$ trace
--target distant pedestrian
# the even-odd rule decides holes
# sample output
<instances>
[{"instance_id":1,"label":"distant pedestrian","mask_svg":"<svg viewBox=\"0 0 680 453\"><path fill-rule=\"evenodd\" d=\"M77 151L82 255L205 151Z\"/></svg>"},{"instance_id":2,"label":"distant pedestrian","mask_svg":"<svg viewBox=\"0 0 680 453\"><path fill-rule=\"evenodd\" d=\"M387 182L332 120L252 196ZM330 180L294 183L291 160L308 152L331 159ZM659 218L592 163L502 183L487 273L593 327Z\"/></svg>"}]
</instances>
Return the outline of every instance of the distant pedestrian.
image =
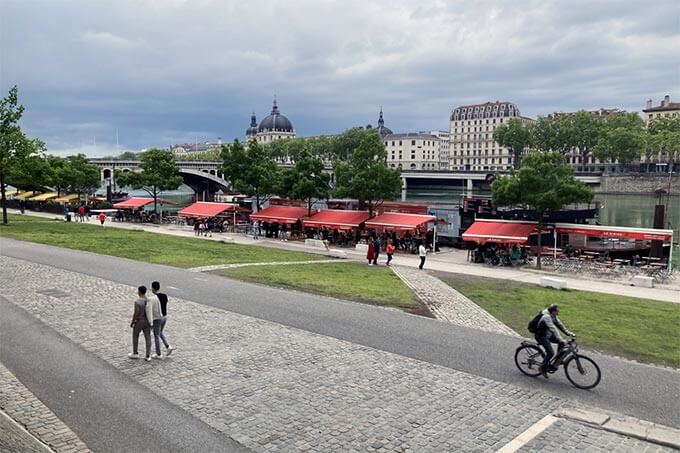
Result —
<instances>
[{"instance_id":1,"label":"distant pedestrian","mask_svg":"<svg viewBox=\"0 0 680 453\"><path fill-rule=\"evenodd\" d=\"M194 221L194 225L193 227L195 236L199 236L200 234L200 221L201 220L197 219Z\"/></svg>"},{"instance_id":2,"label":"distant pedestrian","mask_svg":"<svg viewBox=\"0 0 680 453\"><path fill-rule=\"evenodd\" d=\"M22 199L19 202L20 213L23 214L25 213L26 203L26 201Z\"/></svg>"},{"instance_id":3,"label":"distant pedestrian","mask_svg":"<svg viewBox=\"0 0 680 453\"><path fill-rule=\"evenodd\" d=\"M157 280L152 283L152 292L159 298L161 312L160 329L159 335L161 340L166 348L166 356L168 356L173 352L173 348L170 344L168 339L164 333L164 329L167 322L167 308L168 296L164 293L160 292L160 284Z\"/></svg>"},{"instance_id":4,"label":"distant pedestrian","mask_svg":"<svg viewBox=\"0 0 680 453\"><path fill-rule=\"evenodd\" d=\"M373 265L378 265L378 259L381 249L381 244L380 239L376 236L374 239L373 243L374 249L374 254Z\"/></svg>"},{"instance_id":5,"label":"distant pedestrian","mask_svg":"<svg viewBox=\"0 0 680 453\"><path fill-rule=\"evenodd\" d=\"M151 324L154 338L155 348L155 353L151 357L155 359L161 359L160 339L161 321L162 315L160 301L155 292L147 299L146 310L145 312L150 324Z\"/></svg>"},{"instance_id":6,"label":"distant pedestrian","mask_svg":"<svg viewBox=\"0 0 680 453\"><path fill-rule=\"evenodd\" d=\"M105 222L107 218L106 214L104 212L100 212L98 216L98 218L103 229L105 226Z\"/></svg>"},{"instance_id":7,"label":"distant pedestrian","mask_svg":"<svg viewBox=\"0 0 680 453\"><path fill-rule=\"evenodd\" d=\"M139 359L138 348L138 341L139 333L143 332L145 340L146 350L145 361L151 361L151 327L146 314L146 310L147 300L146 296L147 288L144 286L138 286L138 298L134 304L134 310L132 320L130 325L133 330L132 333L133 351L127 355L131 359Z\"/></svg>"},{"instance_id":8,"label":"distant pedestrian","mask_svg":"<svg viewBox=\"0 0 680 453\"><path fill-rule=\"evenodd\" d=\"M371 265L374 258L374 243L370 237L367 242L368 242L368 246L366 258L368 262L368 265Z\"/></svg>"},{"instance_id":9,"label":"distant pedestrian","mask_svg":"<svg viewBox=\"0 0 680 453\"><path fill-rule=\"evenodd\" d=\"M80 222L84 222L85 218L85 207L84 205L80 205L78 209L78 221Z\"/></svg>"},{"instance_id":10,"label":"distant pedestrian","mask_svg":"<svg viewBox=\"0 0 680 453\"><path fill-rule=\"evenodd\" d=\"M387 245L386 248L387 260L386 265L389 266L393 258L395 247L392 240L388 239Z\"/></svg>"},{"instance_id":11,"label":"distant pedestrian","mask_svg":"<svg viewBox=\"0 0 680 453\"><path fill-rule=\"evenodd\" d=\"M418 253L420 258L420 262L419 269L421 269L422 270L425 263L427 250L426 249L422 241L421 241L418 249Z\"/></svg>"},{"instance_id":12,"label":"distant pedestrian","mask_svg":"<svg viewBox=\"0 0 680 453\"><path fill-rule=\"evenodd\" d=\"M253 239L258 239L259 233L259 225L258 221L254 221L252 222L251 231Z\"/></svg>"}]
</instances>

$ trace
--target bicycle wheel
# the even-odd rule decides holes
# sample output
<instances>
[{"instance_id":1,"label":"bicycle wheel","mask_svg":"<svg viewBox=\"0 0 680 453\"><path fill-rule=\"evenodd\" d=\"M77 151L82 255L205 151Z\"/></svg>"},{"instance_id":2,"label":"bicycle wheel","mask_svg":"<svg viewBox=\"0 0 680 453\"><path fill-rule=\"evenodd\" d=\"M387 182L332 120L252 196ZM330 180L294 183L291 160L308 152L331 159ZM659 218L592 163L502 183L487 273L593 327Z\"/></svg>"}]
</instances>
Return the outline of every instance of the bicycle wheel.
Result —
<instances>
[{"instance_id":1,"label":"bicycle wheel","mask_svg":"<svg viewBox=\"0 0 680 453\"><path fill-rule=\"evenodd\" d=\"M534 377L538 376L540 373L540 368L544 359L544 354L539 347L531 345L523 345L518 347L515 354L515 361L516 365L521 372L529 376Z\"/></svg>"},{"instance_id":2,"label":"bicycle wheel","mask_svg":"<svg viewBox=\"0 0 680 453\"><path fill-rule=\"evenodd\" d=\"M598 385L601 379L601 372L597 364L591 359L582 355L574 355L567 360L564 364L565 373L568 380L575 386L581 389L591 389Z\"/></svg>"}]
</instances>

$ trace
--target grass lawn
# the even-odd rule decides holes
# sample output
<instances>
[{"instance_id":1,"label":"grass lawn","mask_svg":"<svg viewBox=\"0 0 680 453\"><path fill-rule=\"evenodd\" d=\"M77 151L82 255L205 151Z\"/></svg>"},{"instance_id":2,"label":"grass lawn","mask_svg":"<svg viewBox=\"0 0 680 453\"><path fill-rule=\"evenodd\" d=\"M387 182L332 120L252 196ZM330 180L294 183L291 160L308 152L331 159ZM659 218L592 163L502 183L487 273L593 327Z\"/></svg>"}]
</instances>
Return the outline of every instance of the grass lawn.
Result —
<instances>
[{"instance_id":1,"label":"grass lawn","mask_svg":"<svg viewBox=\"0 0 680 453\"><path fill-rule=\"evenodd\" d=\"M644 362L680 367L680 305L664 302L582 291L563 291L500 280L440 273L441 279L462 293L520 334L529 337L527 325L534 315L551 303L560 304L560 317L567 326L576 333L580 344L587 348Z\"/></svg>"},{"instance_id":2,"label":"grass lawn","mask_svg":"<svg viewBox=\"0 0 680 453\"><path fill-rule=\"evenodd\" d=\"M240 280L268 285L295 289L316 294L398 308L408 312L429 316L432 316L425 307L388 267L382 266L377 267L353 262L339 262L337 263L303 264L299 265L247 267L215 271L216 273Z\"/></svg>"},{"instance_id":3,"label":"grass lawn","mask_svg":"<svg viewBox=\"0 0 680 453\"><path fill-rule=\"evenodd\" d=\"M316 260L325 258L319 255L254 246L228 244L197 238L190 238L107 227L103 229L95 224L71 223L30 216L10 215L8 225L0 225L0 236L61 247L82 250L158 264L165 264L185 268L216 264Z\"/></svg>"}]
</instances>

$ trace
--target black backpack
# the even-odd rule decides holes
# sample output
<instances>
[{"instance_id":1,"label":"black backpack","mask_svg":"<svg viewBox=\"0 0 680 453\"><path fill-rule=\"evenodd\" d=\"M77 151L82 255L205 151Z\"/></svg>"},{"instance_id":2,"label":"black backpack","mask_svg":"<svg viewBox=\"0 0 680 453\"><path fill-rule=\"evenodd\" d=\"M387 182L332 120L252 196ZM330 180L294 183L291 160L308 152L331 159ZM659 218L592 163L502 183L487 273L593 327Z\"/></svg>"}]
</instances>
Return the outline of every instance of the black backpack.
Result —
<instances>
[{"instance_id":1,"label":"black backpack","mask_svg":"<svg viewBox=\"0 0 680 453\"><path fill-rule=\"evenodd\" d=\"M529 322L527 329L528 328L529 333L536 333L538 330L540 321L544 313L540 312Z\"/></svg>"}]
</instances>

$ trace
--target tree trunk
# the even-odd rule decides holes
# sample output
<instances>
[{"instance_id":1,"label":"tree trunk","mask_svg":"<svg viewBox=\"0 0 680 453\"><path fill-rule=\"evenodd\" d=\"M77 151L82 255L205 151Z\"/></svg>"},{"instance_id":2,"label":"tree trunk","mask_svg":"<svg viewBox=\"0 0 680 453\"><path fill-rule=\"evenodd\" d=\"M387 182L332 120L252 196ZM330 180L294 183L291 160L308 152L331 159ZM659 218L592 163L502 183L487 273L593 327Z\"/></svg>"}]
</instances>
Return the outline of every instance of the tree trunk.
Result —
<instances>
[{"instance_id":1,"label":"tree trunk","mask_svg":"<svg viewBox=\"0 0 680 453\"><path fill-rule=\"evenodd\" d=\"M308 200L308 217L311 217L311 212L312 200L310 197Z\"/></svg>"},{"instance_id":2,"label":"tree trunk","mask_svg":"<svg viewBox=\"0 0 680 453\"><path fill-rule=\"evenodd\" d=\"M0 198L2 203L2 215L3 221L2 223L6 225L8 222L6 204L6 191L4 181L4 169L2 168L1 159L0 161L0 190L1 194Z\"/></svg>"},{"instance_id":3,"label":"tree trunk","mask_svg":"<svg viewBox=\"0 0 680 453\"><path fill-rule=\"evenodd\" d=\"M541 268L541 261L542 249L541 251L542 245L542 224L539 223L538 234L538 243L537 260L537 264L536 268L540 270Z\"/></svg>"}]
</instances>

